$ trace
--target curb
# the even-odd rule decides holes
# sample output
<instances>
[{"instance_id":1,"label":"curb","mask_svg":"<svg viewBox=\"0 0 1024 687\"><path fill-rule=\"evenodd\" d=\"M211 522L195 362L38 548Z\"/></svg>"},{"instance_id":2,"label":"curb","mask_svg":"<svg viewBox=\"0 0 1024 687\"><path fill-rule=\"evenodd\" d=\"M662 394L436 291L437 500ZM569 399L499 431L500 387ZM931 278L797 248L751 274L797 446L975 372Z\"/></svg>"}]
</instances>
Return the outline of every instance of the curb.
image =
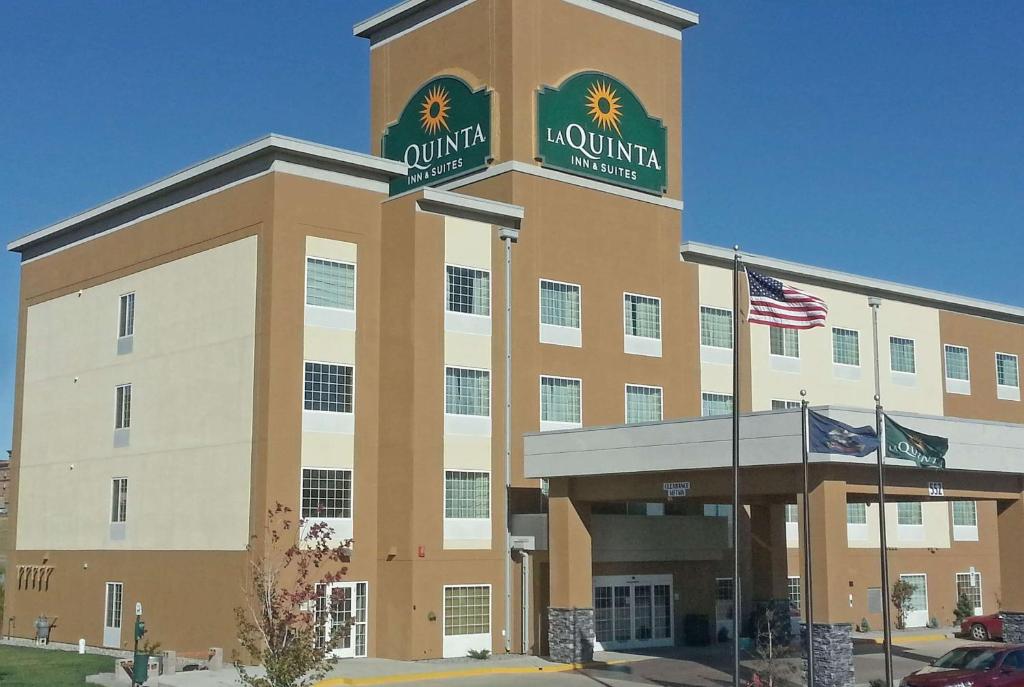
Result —
<instances>
[{"instance_id":1,"label":"curb","mask_svg":"<svg viewBox=\"0 0 1024 687\"><path fill-rule=\"evenodd\" d=\"M639 659L618 659L610 661L566 664L554 664L547 666L519 666L478 668L418 673L410 673L365 677L346 677L328 678L315 684L314 687L365 687L375 685L397 684L416 681L477 677L491 675L511 675L545 673L558 673L631 663Z\"/></svg>"},{"instance_id":2,"label":"curb","mask_svg":"<svg viewBox=\"0 0 1024 687\"><path fill-rule=\"evenodd\" d=\"M950 638L945 634L936 634L904 635L892 638L893 645L901 645L905 643L911 643L940 641L945 640ZM855 638L855 642L866 643L880 645L884 643L883 637L872 637L870 638Z\"/></svg>"}]
</instances>

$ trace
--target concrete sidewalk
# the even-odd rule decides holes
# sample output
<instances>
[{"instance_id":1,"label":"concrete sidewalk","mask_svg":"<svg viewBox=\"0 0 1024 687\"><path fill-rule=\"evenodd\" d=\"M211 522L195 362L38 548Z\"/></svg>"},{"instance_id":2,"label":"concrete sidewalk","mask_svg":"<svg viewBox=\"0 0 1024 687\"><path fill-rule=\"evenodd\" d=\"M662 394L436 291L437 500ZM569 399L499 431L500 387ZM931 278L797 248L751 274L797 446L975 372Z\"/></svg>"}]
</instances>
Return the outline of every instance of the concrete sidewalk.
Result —
<instances>
[{"instance_id":1,"label":"concrete sidewalk","mask_svg":"<svg viewBox=\"0 0 1024 687\"><path fill-rule=\"evenodd\" d=\"M909 644L915 644L923 642L938 641L957 638L959 627L941 627L937 628L914 628L903 630L892 630L892 645L903 646ZM884 640L882 630L873 630L868 632L853 632L852 637L854 642L882 644Z\"/></svg>"}]
</instances>

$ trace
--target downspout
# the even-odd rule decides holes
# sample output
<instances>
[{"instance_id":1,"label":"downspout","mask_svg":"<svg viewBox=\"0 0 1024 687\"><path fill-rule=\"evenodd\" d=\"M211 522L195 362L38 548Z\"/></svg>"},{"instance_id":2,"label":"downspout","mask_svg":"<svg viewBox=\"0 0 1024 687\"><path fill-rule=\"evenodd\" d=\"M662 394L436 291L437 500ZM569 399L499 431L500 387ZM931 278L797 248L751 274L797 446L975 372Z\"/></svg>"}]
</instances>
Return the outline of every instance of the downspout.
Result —
<instances>
[{"instance_id":1,"label":"downspout","mask_svg":"<svg viewBox=\"0 0 1024 687\"><path fill-rule=\"evenodd\" d=\"M499 239L504 243L505 271L505 321L504 328L505 344L505 372L504 445L505 491L505 511L504 515L505 535L504 554L505 558L504 573L505 602L504 625L504 644L506 654L511 652L512 578L511 488L511 460L512 438L511 420L512 394L512 337L511 333L512 317L512 244L518 241L519 229L503 227L498 232Z\"/></svg>"}]
</instances>

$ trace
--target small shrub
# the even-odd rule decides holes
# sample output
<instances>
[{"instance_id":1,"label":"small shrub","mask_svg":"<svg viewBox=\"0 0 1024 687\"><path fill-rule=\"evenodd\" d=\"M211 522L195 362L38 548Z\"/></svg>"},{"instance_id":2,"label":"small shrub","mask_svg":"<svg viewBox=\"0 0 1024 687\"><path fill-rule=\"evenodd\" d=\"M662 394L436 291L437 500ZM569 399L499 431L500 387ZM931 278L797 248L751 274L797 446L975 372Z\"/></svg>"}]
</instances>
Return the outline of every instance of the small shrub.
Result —
<instances>
[{"instance_id":1,"label":"small shrub","mask_svg":"<svg viewBox=\"0 0 1024 687\"><path fill-rule=\"evenodd\" d=\"M884 679L876 678L869 681L870 687L886 687Z\"/></svg>"},{"instance_id":2,"label":"small shrub","mask_svg":"<svg viewBox=\"0 0 1024 687\"><path fill-rule=\"evenodd\" d=\"M860 624L860 632L871 632L871 627L868 620L866 618L862 618Z\"/></svg>"},{"instance_id":3,"label":"small shrub","mask_svg":"<svg viewBox=\"0 0 1024 687\"><path fill-rule=\"evenodd\" d=\"M973 605L965 594L961 594L958 599L957 604L954 610L955 623L959 625L968 617L974 616L974 607Z\"/></svg>"},{"instance_id":4,"label":"small shrub","mask_svg":"<svg viewBox=\"0 0 1024 687\"><path fill-rule=\"evenodd\" d=\"M935 629L939 627L939 623L936 617L931 617L927 625L928 628Z\"/></svg>"},{"instance_id":5,"label":"small shrub","mask_svg":"<svg viewBox=\"0 0 1024 687\"><path fill-rule=\"evenodd\" d=\"M490 656L490 650L486 649L470 649L468 652L468 657L479 660L487 660Z\"/></svg>"}]
</instances>

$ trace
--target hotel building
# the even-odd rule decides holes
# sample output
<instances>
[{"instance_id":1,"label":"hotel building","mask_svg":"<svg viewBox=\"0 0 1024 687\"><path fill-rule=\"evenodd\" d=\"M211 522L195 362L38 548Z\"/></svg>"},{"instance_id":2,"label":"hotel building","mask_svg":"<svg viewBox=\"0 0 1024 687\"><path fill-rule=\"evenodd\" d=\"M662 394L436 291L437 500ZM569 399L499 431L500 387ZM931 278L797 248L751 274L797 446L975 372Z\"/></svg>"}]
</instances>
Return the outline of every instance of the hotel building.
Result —
<instances>
[{"instance_id":1,"label":"hotel building","mask_svg":"<svg viewBox=\"0 0 1024 687\"><path fill-rule=\"evenodd\" d=\"M631 648L683 644L688 626L716 641L731 632L732 548L740 552L746 615L758 600L802 597L799 519L801 390L823 412L858 426L874 422L871 297L879 298L881 394L886 410L906 425L951 438L947 469L940 473L889 460L891 573L917 585L909 624L948 623L961 592L982 612L1024 610L1024 587L1012 573L1024 564L1024 409L1020 397L1019 357L1024 356L1024 309L748 254L745 263L823 297L830 306L828 326L803 333L751 326L732 312L731 251L680 240L683 210L681 41L698 16L656 0L408 0L354 27L371 51L371 156L272 134L10 243L22 260L5 632L27 637L38 614L59 617L54 640L128 648L133 603L143 601L152 638L183 653L236 645L233 616L252 547L260 548L268 511L280 502L354 540L341 611L352 623L338 655L410 659L465 655L470 648L585 658L586 647ZM810 501L816 623L881 623L873 459L815 456ZM733 542L727 417L735 401L744 414L742 534ZM732 330L740 327L742 393L732 398ZM664 486L688 481L686 496L667 497Z\"/></svg>"}]
</instances>

